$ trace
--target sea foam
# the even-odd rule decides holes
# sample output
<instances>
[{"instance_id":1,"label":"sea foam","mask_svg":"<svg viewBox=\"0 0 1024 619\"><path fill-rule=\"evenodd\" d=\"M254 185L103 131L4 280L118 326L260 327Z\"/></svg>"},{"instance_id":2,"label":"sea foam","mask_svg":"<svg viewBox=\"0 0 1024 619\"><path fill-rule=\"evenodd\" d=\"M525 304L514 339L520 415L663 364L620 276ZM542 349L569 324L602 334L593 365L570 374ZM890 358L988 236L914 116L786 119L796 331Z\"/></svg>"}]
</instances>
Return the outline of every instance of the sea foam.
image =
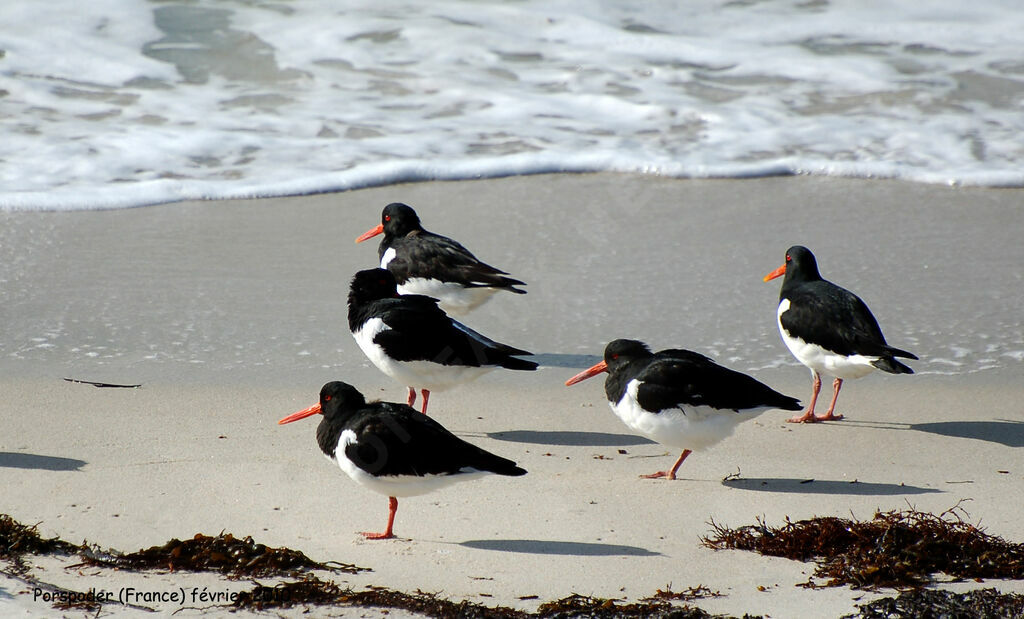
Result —
<instances>
[{"instance_id":1,"label":"sea foam","mask_svg":"<svg viewBox=\"0 0 1024 619\"><path fill-rule=\"evenodd\" d=\"M1024 15L1016 2L939 0L927 3L687 2L636 3L619 0L602 4L600 12L583 0L506 2L362 3L355 5L316 0L285 4L200 1L189 3L54 0L46 3L17 3L5 8L0 61L0 209L81 209L118 208L191 199L249 198L342 190L407 181L463 179L552 172L628 172L687 178L806 174L989 186L1024 186L1024 43Z\"/></svg>"}]
</instances>

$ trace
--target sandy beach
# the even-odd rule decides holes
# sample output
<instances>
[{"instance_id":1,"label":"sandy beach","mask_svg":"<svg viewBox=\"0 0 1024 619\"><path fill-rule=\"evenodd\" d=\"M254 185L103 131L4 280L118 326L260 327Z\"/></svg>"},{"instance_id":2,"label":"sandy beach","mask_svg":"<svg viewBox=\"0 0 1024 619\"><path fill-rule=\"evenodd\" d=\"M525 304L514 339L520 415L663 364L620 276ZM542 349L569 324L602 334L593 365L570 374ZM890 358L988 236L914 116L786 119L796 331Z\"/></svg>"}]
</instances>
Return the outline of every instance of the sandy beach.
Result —
<instances>
[{"instance_id":1,"label":"sandy beach","mask_svg":"<svg viewBox=\"0 0 1024 619\"><path fill-rule=\"evenodd\" d=\"M711 521L732 526L833 515L869 520L876 510L913 508L938 514L960 503L972 522L1009 541L1024 542L1019 496L1024 496L1024 364L1024 212L1024 190L951 188L898 182L792 177L707 182L604 174L519 177L483 181L419 183L296 198L186 203L113 211L0 213L0 390L0 481L4 490L0 510L44 534L129 551L192 535L225 532L303 551L315 560L354 563L373 571L333 577L348 586L436 592L452 599L527 609L573 593L636 601L660 589L705 586L724 595L690 603L713 613L837 617L886 592L802 588L814 565L701 546ZM534 352L542 366L537 372L498 372L431 398L431 415L461 437L517 462L530 472L524 478L490 478L400 502L393 541L365 541L356 532L384 528L387 500L358 486L323 458L315 443L315 419L279 427L276 419L314 403L322 383L342 379L374 398L404 402L405 389L371 366L347 331L345 299L351 274L376 262L376 243L353 243L393 200L414 205L428 229L459 239L481 258L528 282L528 295L500 295L464 321L488 336ZM811 395L809 373L786 352L774 323L779 281L761 282L795 242L814 249L824 276L857 292L872 308L891 344L919 354L913 377L876 374L843 386L840 422L795 427L780 410L767 412L709 451L691 455L674 482L636 478L670 464L678 454L630 433L608 409L600 377L567 389L563 381L598 359L607 340L631 336L657 348L690 347L804 401ZM239 590L252 586L205 575L137 574L75 569L45 557L34 572L41 580L77 590L200 587ZM0 577L0 610L6 617L59 615L14 579ZM958 591L986 586L1024 593L1022 581L943 584ZM101 389L64 378L141 386ZM142 614L112 605L105 612Z\"/></svg>"}]
</instances>

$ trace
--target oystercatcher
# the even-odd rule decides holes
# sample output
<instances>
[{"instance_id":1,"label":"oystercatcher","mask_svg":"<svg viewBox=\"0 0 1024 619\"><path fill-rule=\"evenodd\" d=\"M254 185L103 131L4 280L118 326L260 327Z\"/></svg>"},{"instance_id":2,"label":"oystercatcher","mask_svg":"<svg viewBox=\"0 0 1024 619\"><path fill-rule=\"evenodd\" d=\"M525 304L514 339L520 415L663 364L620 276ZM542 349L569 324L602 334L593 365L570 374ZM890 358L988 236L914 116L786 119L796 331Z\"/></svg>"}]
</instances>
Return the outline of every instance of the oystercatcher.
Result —
<instances>
[{"instance_id":1,"label":"oystercatcher","mask_svg":"<svg viewBox=\"0 0 1024 619\"><path fill-rule=\"evenodd\" d=\"M347 383L335 381L325 384L321 389L319 403L280 419L277 424L286 424L316 414L323 414L316 433L318 445L327 458L337 463L352 480L374 491L389 497L389 512L386 530L381 533L361 532L367 539L385 539L394 537L393 526L398 504L397 497L417 496L455 483L493 474L508 476L521 476L528 472L511 461L488 452L455 436L437 422L406 405L388 402L367 402L359 391Z\"/></svg>"},{"instance_id":2,"label":"oystercatcher","mask_svg":"<svg viewBox=\"0 0 1024 619\"><path fill-rule=\"evenodd\" d=\"M351 332L364 353L380 370L408 387L408 405L413 406L416 398L415 388L421 389L423 399L422 411L425 415L430 392L442 390L474 379L498 367L516 370L535 370L539 364L516 357L533 353L493 341L446 315L439 307L436 299L419 295L398 295L394 276L383 268L358 271L352 279L348 301L348 319Z\"/></svg>"},{"instance_id":3,"label":"oystercatcher","mask_svg":"<svg viewBox=\"0 0 1024 619\"><path fill-rule=\"evenodd\" d=\"M676 471L692 451L708 448L731 434L735 426L756 416L769 409L800 410L800 401L775 391L751 377L719 365L708 357L688 350L668 349L653 353L643 342L618 338L606 345L603 361L569 379L565 384L569 386L603 372L609 372L604 385L611 409L630 428L661 444L682 449L682 453L671 469L641 477L675 479Z\"/></svg>"},{"instance_id":4,"label":"oystercatcher","mask_svg":"<svg viewBox=\"0 0 1024 619\"><path fill-rule=\"evenodd\" d=\"M400 294L421 294L439 299L441 308L451 315L463 316L486 301L500 289L523 295L526 291L515 287L526 283L507 277L507 273L480 261L462 245L454 240L423 229L418 216L412 208L403 203L390 203L382 210L381 223L355 239L358 243L383 233L384 237L378 248L380 266L394 274Z\"/></svg>"},{"instance_id":5,"label":"oystercatcher","mask_svg":"<svg viewBox=\"0 0 1024 619\"><path fill-rule=\"evenodd\" d=\"M877 369L896 374L912 374L913 370L894 358L899 357L918 360L914 354L888 345L876 320L864 302L853 293L826 280L820 276L814 255L805 246L793 246L787 250L784 264L764 277L765 282L785 274L781 288L777 319L782 340L797 359L812 371L812 397L804 414L790 418L790 422L799 423L841 419L834 411L843 380L859 378ZM814 409L821 386L821 373L833 376L833 397L825 416L815 416Z\"/></svg>"}]
</instances>

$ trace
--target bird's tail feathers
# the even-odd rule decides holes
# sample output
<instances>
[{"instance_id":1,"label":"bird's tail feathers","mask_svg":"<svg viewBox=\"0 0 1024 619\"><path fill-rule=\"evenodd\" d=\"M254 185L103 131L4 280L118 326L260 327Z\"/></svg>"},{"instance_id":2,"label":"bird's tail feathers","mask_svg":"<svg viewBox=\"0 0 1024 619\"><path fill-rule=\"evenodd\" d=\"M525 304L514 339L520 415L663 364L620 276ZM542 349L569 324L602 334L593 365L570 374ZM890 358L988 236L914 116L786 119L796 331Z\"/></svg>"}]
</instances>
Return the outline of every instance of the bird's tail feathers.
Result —
<instances>
[{"instance_id":1,"label":"bird's tail feathers","mask_svg":"<svg viewBox=\"0 0 1024 619\"><path fill-rule=\"evenodd\" d=\"M913 369L902 363L891 357L882 357L870 363L877 368L886 372L896 374L912 374L914 373ZM909 358L917 359L916 355Z\"/></svg>"},{"instance_id":2,"label":"bird's tail feathers","mask_svg":"<svg viewBox=\"0 0 1024 619\"><path fill-rule=\"evenodd\" d=\"M782 410L796 411L804 409L801 403L798 399L780 394L779 395L778 401L774 403L775 407Z\"/></svg>"},{"instance_id":3,"label":"bird's tail feathers","mask_svg":"<svg viewBox=\"0 0 1024 619\"><path fill-rule=\"evenodd\" d=\"M512 461L481 449L478 461L472 465L475 469L505 476L521 476L527 474L526 470L518 466Z\"/></svg>"},{"instance_id":4,"label":"bird's tail feathers","mask_svg":"<svg viewBox=\"0 0 1024 619\"><path fill-rule=\"evenodd\" d=\"M918 357L912 353L899 349L892 347L888 347L888 353L895 357L899 357L906 358L914 360L918 360Z\"/></svg>"},{"instance_id":5,"label":"bird's tail feathers","mask_svg":"<svg viewBox=\"0 0 1024 619\"><path fill-rule=\"evenodd\" d=\"M509 356L499 362L502 367L507 369L531 371L536 370L538 366L538 363Z\"/></svg>"}]
</instances>

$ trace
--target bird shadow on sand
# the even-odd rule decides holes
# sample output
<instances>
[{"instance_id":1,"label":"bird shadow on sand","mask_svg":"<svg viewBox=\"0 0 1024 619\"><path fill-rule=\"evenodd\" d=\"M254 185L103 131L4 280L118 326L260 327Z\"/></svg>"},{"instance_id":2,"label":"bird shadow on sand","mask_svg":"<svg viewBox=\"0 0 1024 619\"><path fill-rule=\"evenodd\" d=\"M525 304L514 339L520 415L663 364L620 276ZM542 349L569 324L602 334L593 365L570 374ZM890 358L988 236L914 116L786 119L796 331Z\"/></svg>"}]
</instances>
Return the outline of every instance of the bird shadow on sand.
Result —
<instances>
[{"instance_id":1,"label":"bird shadow on sand","mask_svg":"<svg viewBox=\"0 0 1024 619\"><path fill-rule=\"evenodd\" d=\"M1001 419L998 420L955 421L920 423L913 424L894 422L845 420L836 426L863 427L890 430L910 430L950 437L979 440L996 443L1010 447L1024 447L1024 421Z\"/></svg>"},{"instance_id":2,"label":"bird shadow on sand","mask_svg":"<svg viewBox=\"0 0 1024 619\"><path fill-rule=\"evenodd\" d=\"M61 457L40 455L28 453L0 452L0 467L56 471L79 471L87 462L80 460Z\"/></svg>"},{"instance_id":3,"label":"bird shadow on sand","mask_svg":"<svg viewBox=\"0 0 1024 619\"><path fill-rule=\"evenodd\" d=\"M1024 447L1024 422L1009 420L996 420L994 421L962 421L923 423L909 425L911 430L931 433L946 436L980 440L997 443L1010 447Z\"/></svg>"},{"instance_id":4,"label":"bird shadow on sand","mask_svg":"<svg viewBox=\"0 0 1024 619\"><path fill-rule=\"evenodd\" d=\"M661 554L636 546L582 542L574 542L543 540L517 539L489 539L485 540L472 540L460 542L459 546L481 550L530 554L572 556L661 556Z\"/></svg>"},{"instance_id":5,"label":"bird shadow on sand","mask_svg":"<svg viewBox=\"0 0 1024 619\"><path fill-rule=\"evenodd\" d=\"M539 353L531 356L529 360L537 362L540 366L581 369L585 369L590 367L601 361L602 357L594 355L550 353Z\"/></svg>"},{"instance_id":6,"label":"bird shadow on sand","mask_svg":"<svg viewBox=\"0 0 1024 619\"><path fill-rule=\"evenodd\" d=\"M647 439L636 435L582 431L548 431L510 430L508 431L491 432L484 434L489 438L502 441L535 444L563 446L590 447L609 447L642 445L655 443Z\"/></svg>"},{"instance_id":7,"label":"bird shadow on sand","mask_svg":"<svg viewBox=\"0 0 1024 619\"><path fill-rule=\"evenodd\" d=\"M722 485L738 489L766 492L812 494L875 496L891 496L942 493L937 489L895 484L849 481L779 478L740 478L722 480Z\"/></svg>"}]
</instances>

